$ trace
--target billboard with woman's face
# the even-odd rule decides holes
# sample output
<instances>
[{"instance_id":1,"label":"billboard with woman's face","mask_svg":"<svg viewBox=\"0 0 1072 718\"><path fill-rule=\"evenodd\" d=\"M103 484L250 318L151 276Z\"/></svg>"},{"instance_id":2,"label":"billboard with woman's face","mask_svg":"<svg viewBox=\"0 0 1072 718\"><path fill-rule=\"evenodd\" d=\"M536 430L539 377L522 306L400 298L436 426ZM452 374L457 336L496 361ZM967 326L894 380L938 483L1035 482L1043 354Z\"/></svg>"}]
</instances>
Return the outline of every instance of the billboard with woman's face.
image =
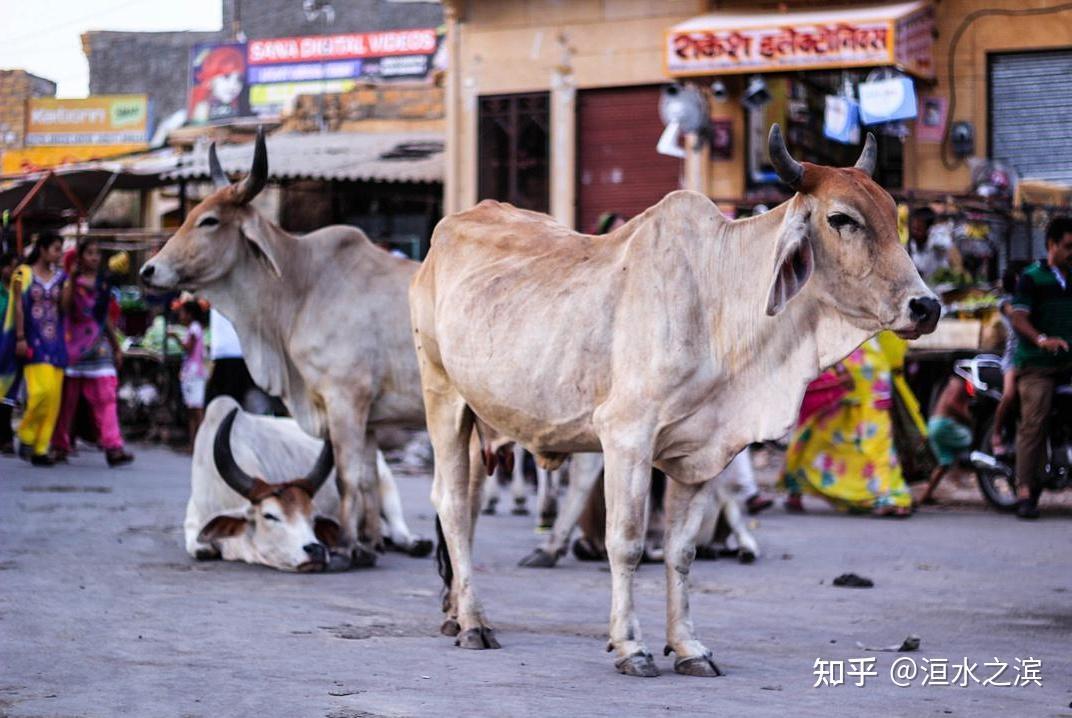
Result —
<instances>
[{"instance_id":1,"label":"billboard with woman's face","mask_svg":"<svg viewBox=\"0 0 1072 718\"><path fill-rule=\"evenodd\" d=\"M203 124L250 115L246 82L246 44L240 43L195 45L191 51L190 76L190 87L187 111L187 123L192 124Z\"/></svg>"}]
</instances>

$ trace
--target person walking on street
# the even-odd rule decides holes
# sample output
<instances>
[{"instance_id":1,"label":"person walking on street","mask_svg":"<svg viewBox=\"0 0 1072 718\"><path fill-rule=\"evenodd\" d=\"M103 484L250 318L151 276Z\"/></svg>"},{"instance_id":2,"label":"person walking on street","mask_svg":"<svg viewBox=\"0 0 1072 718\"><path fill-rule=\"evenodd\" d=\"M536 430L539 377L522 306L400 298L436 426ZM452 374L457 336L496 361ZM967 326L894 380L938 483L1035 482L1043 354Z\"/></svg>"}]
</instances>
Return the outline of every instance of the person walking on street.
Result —
<instances>
[{"instance_id":1,"label":"person walking on street","mask_svg":"<svg viewBox=\"0 0 1072 718\"><path fill-rule=\"evenodd\" d=\"M893 362L879 338L871 338L843 360L831 375L825 374L813 383L827 398L816 406L802 405L802 415L792 436L781 481L789 496L786 509L795 513L803 510L801 497L805 491L822 497L839 509L855 512L869 512L876 516L908 517L911 513L912 500L904 478L894 443L891 411L894 388L892 376Z\"/></svg>"},{"instance_id":2,"label":"person walking on street","mask_svg":"<svg viewBox=\"0 0 1072 718\"><path fill-rule=\"evenodd\" d=\"M1016 435L1016 479L1019 501L1017 515L1025 519L1039 518L1038 501L1041 494L1040 473L1045 456L1047 422L1057 382L1066 382L1072 372L1072 261L1072 217L1062 216L1053 219L1047 227L1046 236L1047 257L1026 268L1020 278L1013 304L1012 324L1020 338L1014 359L1017 374L1017 386L1022 416Z\"/></svg>"},{"instance_id":3,"label":"person walking on street","mask_svg":"<svg viewBox=\"0 0 1072 718\"><path fill-rule=\"evenodd\" d=\"M18 268L13 279L10 300L14 308L15 354L22 363L27 395L26 409L17 431L20 455L36 466L52 466L54 462L48 452L61 404L64 370L67 364L67 353L64 339L61 300L62 286L66 276L62 270L55 268L62 254L62 238L48 232L37 239L26 264Z\"/></svg>"},{"instance_id":4,"label":"person walking on street","mask_svg":"<svg viewBox=\"0 0 1072 718\"><path fill-rule=\"evenodd\" d=\"M88 238L81 241L74 253L72 265L62 291L62 306L65 317L65 336L69 361L65 374L63 398L59 417L52 441L53 455L56 461L64 461L72 447L72 427L79 402L83 397L91 408L98 435L98 443L105 452L108 465L113 467L129 463L135 458L125 450L119 426L117 408L117 371L121 363L120 347L108 315L111 298L110 289L100 268L101 254L97 240Z\"/></svg>"},{"instance_id":5,"label":"person walking on street","mask_svg":"<svg viewBox=\"0 0 1072 718\"><path fill-rule=\"evenodd\" d=\"M14 404L15 383L12 379L9 386L5 386L8 382L0 381L0 454L7 455L14 454L14 435L12 427L12 412ZM4 327L7 317L9 302L11 281L17 266L17 256L12 252L3 252L0 256L0 328ZM11 363L10 370L14 377L14 348L12 344L10 362L6 362L0 356L0 374L4 373L4 363ZM0 353L2 355L4 344L0 338Z\"/></svg>"}]
</instances>

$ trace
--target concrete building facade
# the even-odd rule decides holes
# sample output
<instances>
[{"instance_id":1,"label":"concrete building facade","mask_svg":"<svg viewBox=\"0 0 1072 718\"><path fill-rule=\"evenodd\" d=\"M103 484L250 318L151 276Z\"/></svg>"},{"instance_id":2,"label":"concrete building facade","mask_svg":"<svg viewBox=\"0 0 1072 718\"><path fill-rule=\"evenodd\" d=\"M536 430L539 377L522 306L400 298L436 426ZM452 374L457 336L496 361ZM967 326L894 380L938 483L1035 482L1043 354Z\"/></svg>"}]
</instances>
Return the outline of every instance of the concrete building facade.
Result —
<instances>
[{"instance_id":1,"label":"concrete building facade","mask_svg":"<svg viewBox=\"0 0 1072 718\"><path fill-rule=\"evenodd\" d=\"M497 127L510 112L546 125L546 209L559 220L573 226L588 222L594 211L585 205L588 196L628 197L624 188L646 182L645 176L657 172L664 191L687 185L728 203L753 203L777 197L782 189L754 181L749 158L763 151L749 132L749 112L740 101L751 79L749 74L706 74L687 79L710 97L710 114L721 139L718 148L691 149L674 174L657 168L654 146L661 125L653 126L659 89L673 79L666 70L667 32L673 26L705 14L766 13L775 25L783 13L839 11L847 6L824 2L758 2L685 0L651 3L640 0L577 0L567 3L550 0L448 0L444 3L451 63L446 92L449 155L444 209L455 212L497 192L508 199L520 184L543 189L520 168L496 167ZM1072 149L1072 123L1060 120L1072 107L1063 99L1060 72L1032 71L1034 67L1072 68L1072 9L1060 10L1044 0L942 0L925 5L933 10L932 67L916 79L916 93L947 112L950 123L963 121L974 134L974 146L967 156L956 156L948 132L938 141L921 139L914 124L904 139L882 136L885 185L904 192L965 192L971 183L968 157L1007 159L1044 179L1061 180L1063 170L1045 168L1038 154ZM833 73L785 72L763 73L768 85L825 94ZM614 138L607 114L592 110L585 116L586 102L595 106L616 102L627 108L629 94L650 104L618 112L619 135L642 134L642 141L630 146L628 137ZM598 156L603 149L627 157L642 153L646 159L636 167L600 165ZM1007 137L996 135L990 119L1022 118L1027 126ZM871 68L847 67L831 69L860 82ZM1053 107L1032 109L1016 98L1027 95L1050 103ZM520 138L533 132L515 119L508 129ZM712 98L710 88L716 79L726 88L722 101ZM619 194L594 190L601 183L623 187ZM798 118L802 124L822 122L822 112ZM505 180L495 185L494 175L523 177L524 182ZM887 10L889 4L875 3L876 14ZM542 100L547 110L530 109ZM595 141L607 143L605 148L589 146ZM642 191L655 196L655 186Z\"/></svg>"}]
</instances>

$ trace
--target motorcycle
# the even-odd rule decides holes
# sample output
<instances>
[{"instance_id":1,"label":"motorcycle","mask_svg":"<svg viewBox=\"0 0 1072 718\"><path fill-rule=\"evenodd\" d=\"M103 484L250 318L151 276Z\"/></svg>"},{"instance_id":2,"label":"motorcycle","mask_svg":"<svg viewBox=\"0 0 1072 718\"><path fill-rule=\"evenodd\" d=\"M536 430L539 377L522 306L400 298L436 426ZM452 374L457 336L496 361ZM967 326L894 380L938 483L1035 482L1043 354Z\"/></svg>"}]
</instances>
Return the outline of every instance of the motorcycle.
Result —
<instances>
[{"instance_id":1,"label":"motorcycle","mask_svg":"<svg viewBox=\"0 0 1072 718\"><path fill-rule=\"evenodd\" d=\"M954 374L965 382L965 389L970 398L973 421L972 431L973 439L968 461L976 476L981 493L992 506L1003 511L1013 511L1017 505L1017 488L1015 470L1015 441L1011 439L1005 442L1011 451L996 457L991 448L995 411L1002 395L1003 377L1000 357L992 354L982 354L973 358L959 360L954 363ZM1046 419L1047 431L1042 486L1045 490L1059 491L1072 487L1072 385L1064 384L1056 388L1050 414ZM1008 436L1015 437L1015 426Z\"/></svg>"}]
</instances>

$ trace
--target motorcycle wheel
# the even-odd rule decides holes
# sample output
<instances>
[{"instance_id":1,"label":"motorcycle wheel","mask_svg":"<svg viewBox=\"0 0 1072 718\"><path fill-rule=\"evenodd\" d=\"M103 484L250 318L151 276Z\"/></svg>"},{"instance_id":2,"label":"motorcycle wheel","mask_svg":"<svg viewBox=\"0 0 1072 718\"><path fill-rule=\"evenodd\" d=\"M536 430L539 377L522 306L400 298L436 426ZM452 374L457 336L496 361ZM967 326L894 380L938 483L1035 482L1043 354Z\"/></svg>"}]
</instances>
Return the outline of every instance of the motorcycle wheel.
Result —
<instances>
[{"instance_id":1,"label":"motorcycle wheel","mask_svg":"<svg viewBox=\"0 0 1072 718\"><path fill-rule=\"evenodd\" d=\"M1014 462L999 461L998 467L994 469L972 466L981 492L990 505L999 511L1010 512L1017 508L1017 492ZM991 435L993 428L992 422L987 428L980 449L988 454L991 450Z\"/></svg>"}]
</instances>

